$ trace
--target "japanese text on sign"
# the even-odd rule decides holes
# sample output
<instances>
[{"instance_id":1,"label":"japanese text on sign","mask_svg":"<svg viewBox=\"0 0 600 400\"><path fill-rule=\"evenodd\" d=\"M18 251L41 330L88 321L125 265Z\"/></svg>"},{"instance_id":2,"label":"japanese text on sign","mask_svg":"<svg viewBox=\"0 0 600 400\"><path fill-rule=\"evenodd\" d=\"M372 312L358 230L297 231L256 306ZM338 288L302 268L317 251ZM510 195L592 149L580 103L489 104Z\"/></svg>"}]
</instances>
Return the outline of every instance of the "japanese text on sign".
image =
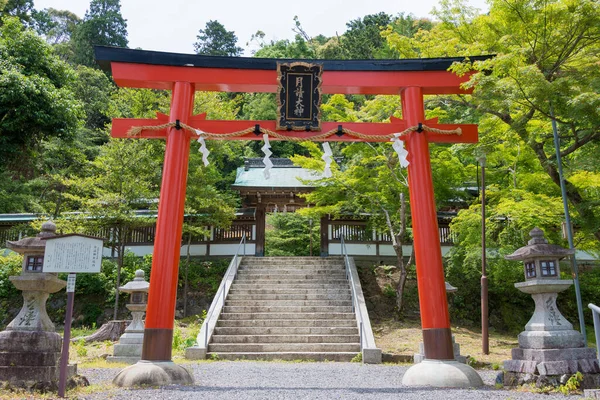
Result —
<instances>
[{"instance_id":1,"label":"japanese text on sign","mask_svg":"<svg viewBox=\"0 0 600 400\"><path fill-rule=\"evenodd\" d=\"M102 255L103 242L99 239L75 235L72 236L52 238L48 239L45 251L43 271L49 272L88 273L100 272Z\"/></svg>"}]
</instances>

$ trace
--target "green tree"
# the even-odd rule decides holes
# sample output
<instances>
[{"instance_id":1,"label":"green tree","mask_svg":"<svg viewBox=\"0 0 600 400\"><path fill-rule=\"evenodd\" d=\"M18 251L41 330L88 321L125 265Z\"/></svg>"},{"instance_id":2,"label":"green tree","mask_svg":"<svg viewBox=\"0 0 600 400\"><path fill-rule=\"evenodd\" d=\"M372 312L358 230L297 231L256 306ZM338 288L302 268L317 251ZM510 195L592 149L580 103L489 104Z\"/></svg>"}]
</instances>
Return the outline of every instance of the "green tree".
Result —
<instances>
[{"instance_id":1,"label":"green tree","mask_svg":"<svg viewBox=\"0 0 600 400\"><path fill-rule=\"evenodd\" d=\"M565 167L567 196L573 208L575 222L584 237L579 247L600 249L600 215L594 183L599 172L597 159L600 137L600 99L598 83L600 79L600 5L594 1L555 0L543 2L524 0L506 1L492 1L489 14L481 15L460 1L443 1L435 15L442 21L429 31L421 30L409 40L402 39L396 34L390 34L387 38L389 45L403 57L424 57L490 54L497 54L492 59L472 65L456 65L453 70L460 74L472 68L479 72L472 75L467 87L475 89L473 95L448 97L443 100L450 107L474 110L480 116L482 148L488 153L520 145L521 152L538 161L534 171L545 174L553 185L552 196L558 196L559 179L550 121L554 118L558 124L561 141L561 153ZM499 146L495 145L509 136L512 141ZM579 176L588 176L585 182Z\"/></svg>"},{"instance_id":2,"label":"green tree","mask_svg":"<svg viewBox=\"0 0 600 400\"><path fill-rule=\"evenodd\" d=\"M208 20L204 29L200 29L197 36L197 40L194 44L194 49L197 54L217 56L240 56L244 52L242 48L237 46L237 37L233 31L227 31L222 24L215 20Z\"/></svg>"},{"instance_id":3,"label":"green tree","mask_svg":"<svg viewBox=\"0 0 600 400\"><path fill-rule=\"evenodd\" d=\"M121 10L120 0L91 0L90 7L81 23L77 25L72 37L72 42L74 55L73 62L79 64L94 68L99 68L95 61L93 46L98 45L122 47L127 47L128 43L127 34L127 25L126 20L122 17Z\"/></svg>"},{"instance_id":4,"label":"green tree","mask_svg":"<svg viewBox=\"0 0 600 400\"><path fill-rule=\"evenodd\" d=\"M311 218L295 213L287 213L279 212L267 216L267 226L272 228L265 231L266 251L266 256L309 256L312 250L314 255L315 250L310 246L318 246L319 242L319 224L313 224Z\"/></svg>"},{"instance_id":5,"label":"green tree","mask_svg":"<svg viewBox=\"0 0 600 400\"><path fill-rule=\"evenodd\" d=\"M35 25L36 31L45 38L48 43L55 45L57 45L69 42L77 26L81 21L77 15L67 10L59 10L52 8L34 12Z\"/></svg>"},{"instance_id":6,"label":"green tree","mask_svg":"<svg viewBox=\"0 0 600 400\"><path fill-rule=\"evenodd\" d=\"M346 58L353 59L368 59L381 58L380 55L387 46L385 39L381 35L381 31L386 28L392 21L392 16L382 12L381 13L369 15L351 21L346 24L348 28L342 37L341 44L343 50Z\"/></svg>"},{"instance_id":7,"label":"green tree","mask_svg":"<svg viewBox=\"0 0 600 400\"><path fill-rule=\"evenodd\" d=\"M116 293L114 315L115 320L118 309L118 291L126 246L132 232L137 228L146 226L152 222L147 219L138 217L134 211L141 209L147 209L158 196L160 181L160 166L163 146L156 140L111 140L101 148L99 156L86 166L87 176L75 178L70 195L75 201L79 201L80 209L85 212L76 223L80 225L80 229L99 232L109 236L109 246L113 247L117 255L118 268L115 283Z\"/></svg>"},{"instance_id":8,"label":"green tree","mask_svg":"<svg viewBox=\"0 0 600 400\"><path fill-rule=\"evenodd\" d=\"M0 2L0 25L3 25L2 17L9 16L17 17L23 24L29 25L32 21L32 13L34 13L34 8L33 0L4 0Z\"/></svg>"},{"instance_id":9,"label":"green tree","mask_svg":"<svg viewBox=\"0 0 600 400\"><path fill-rule=\"evenodd\" d=\"M32 166L32 158L42 141L52 137L68 138L73 136L82 116L81 102L77 101L70 86L73 82L75 77L73 70L53 53L52 48L31 30L24 29L16 18L4 18L4 23L0 30L0 165L13 172L13 176L33 176L35 172Z\"/></svg>"}]
</instances>

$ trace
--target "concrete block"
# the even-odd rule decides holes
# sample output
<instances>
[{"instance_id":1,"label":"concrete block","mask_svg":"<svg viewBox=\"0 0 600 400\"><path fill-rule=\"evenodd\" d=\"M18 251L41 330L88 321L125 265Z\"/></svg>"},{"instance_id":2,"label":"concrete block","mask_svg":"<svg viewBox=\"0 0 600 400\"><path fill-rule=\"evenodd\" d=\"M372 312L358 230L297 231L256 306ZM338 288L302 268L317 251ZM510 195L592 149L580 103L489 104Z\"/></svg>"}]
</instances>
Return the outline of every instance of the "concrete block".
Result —
<instances>
[{"instance_id":1,"label":"concrete block","mask_svg":"<svg viewBox=\"0 0 600 400\"><path fill-rule=\"evenodd\" d=\"M202 347L194 346L195 347L190 347L186 348L185 353L185 358L189 360L199 360L206 359L207 351L206 347Z\"/></svg>"},{"instance_id":2,"label":"concrete block","mask_svg":"<svg viewBox=\"0 0 600 400\"><path fill-rule=\"evenodd\" d=\"M373 348L363 348L362 353L362 357L363 363L370 364L381 364L382 360L382 353L381 349Z\"/></svg>"}]
</instances>

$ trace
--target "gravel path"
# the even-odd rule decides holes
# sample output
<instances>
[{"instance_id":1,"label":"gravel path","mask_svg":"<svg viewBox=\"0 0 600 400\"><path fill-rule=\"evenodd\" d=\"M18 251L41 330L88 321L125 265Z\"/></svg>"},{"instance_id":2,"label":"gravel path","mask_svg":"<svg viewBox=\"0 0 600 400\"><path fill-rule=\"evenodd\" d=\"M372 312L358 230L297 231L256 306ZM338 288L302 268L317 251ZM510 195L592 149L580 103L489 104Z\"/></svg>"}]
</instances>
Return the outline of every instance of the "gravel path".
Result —
<instances>
[{"instance_id":1,"label":"gravel path","mask_svg":"<svg viewBox=\"0 0 600 400\"><path fill-rule=\"evenodd\" d=\"M479 371L486 386L478 389L451 389L406 387L401 384L402 375L408 367L395 365L366 365L355 363L288 363L266 362L227 362L223 361L184 365L193 371L196 384L191 386L170 386L153 389L120 389L114 388L84 397L88 399L142 399L146 400L163 399L185 399L196 398L241 400L246 399L362 399L453 399L457 400L470 399L566 399L562 394L545 395L514 390L510 391L494 389L494 383L497 371ZM78 372L87 377L92 384L109 383L117 373L119 369L82 369ZM572 400L581 396L570 396Z\"/></svg>"}]
</instances>

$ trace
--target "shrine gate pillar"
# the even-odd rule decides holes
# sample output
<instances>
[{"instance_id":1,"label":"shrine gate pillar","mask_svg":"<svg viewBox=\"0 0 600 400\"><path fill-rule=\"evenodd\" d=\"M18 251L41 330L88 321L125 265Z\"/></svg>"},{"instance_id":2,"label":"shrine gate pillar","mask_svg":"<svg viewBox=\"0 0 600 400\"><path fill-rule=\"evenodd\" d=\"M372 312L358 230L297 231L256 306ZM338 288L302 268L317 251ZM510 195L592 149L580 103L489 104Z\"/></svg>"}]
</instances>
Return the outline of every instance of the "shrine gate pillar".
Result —
<instances>
[{"instance_id":1,"label":"shrine gate pillar","mask_svg":"<svg viewBox=\"0 0 600 400\"><path fill-rule=\"evenodd\" d=\"M453 348L440 243L429 151L429 143L425 132L414 131L409 134L406 141L409 157L408 176L417 277L425 360L409 368L404 375L402 383L408 386L469 387L481 386L483 382L475 370L454 360ZM425 122L423 95L423 90L419 87L406 87L402 93L402 114L408 126L416 126Z\"/></svg>"},{"instance_id":2,"label":"shrine gate pillar","mask_svg":"<svg viewBox=\"0 0 600 400\"><path fill-rule=\"evenodd\" d=\"M406 142L409 155L408 178L409 184L416 266L425 358L431 359L448 360L454 359L452 342L439 235L430 161L429 145L425 132L415 131L408 135ZM424 108L422 89L417 87L409 87L404 90L403 96L403 117L407 122L408 126L415 126L425 121Z\"/></svg>"},{"instance_id":3,"label":"shrine gate pillar","mask_svg":"<svg viewBox=\"0 0 600 400\"><path fill-rule=\"evenodd\" d=\"M171 127L167 129L165 156L160 194L147 310L146 317L141 361L121 371L113 381L118 386L132 386L150 381L154 383L161 382L162 376L168 376L169 380L164 383L173 383L192 384L193 379L189 372L171 361L174 318L176 302L179 264L187 178L190 143L190 133L184 130ZM169 121L187 123L193 111L194 86L187 82L174 82Z\"/></svg>"}]
</instances>

